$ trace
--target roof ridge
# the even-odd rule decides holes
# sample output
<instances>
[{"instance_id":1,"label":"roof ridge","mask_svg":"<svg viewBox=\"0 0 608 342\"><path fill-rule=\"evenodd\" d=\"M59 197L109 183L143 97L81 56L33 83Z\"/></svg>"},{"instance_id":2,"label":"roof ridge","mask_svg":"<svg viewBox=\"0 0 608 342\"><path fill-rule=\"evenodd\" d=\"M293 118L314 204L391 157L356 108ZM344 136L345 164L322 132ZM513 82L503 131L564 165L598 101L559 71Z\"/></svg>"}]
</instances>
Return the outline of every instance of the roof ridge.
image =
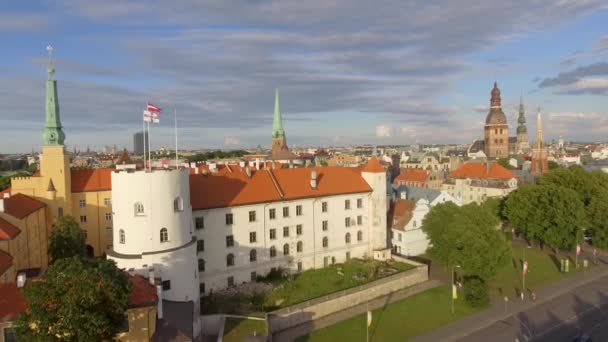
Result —
<instances>
[{"instance_id":1,"label":"roof ridge","mask_svg":"<svg viewBox=\"0 0 608 342\"><path fill-rule=\"evenodd\" d=\"M267 169L265 170L269 173L271 180L273 183L281 199L285 198L284 197L284 195L280 188L279 184L274 175L272 172L272 169Z\"/></svg>"}]
</instances>

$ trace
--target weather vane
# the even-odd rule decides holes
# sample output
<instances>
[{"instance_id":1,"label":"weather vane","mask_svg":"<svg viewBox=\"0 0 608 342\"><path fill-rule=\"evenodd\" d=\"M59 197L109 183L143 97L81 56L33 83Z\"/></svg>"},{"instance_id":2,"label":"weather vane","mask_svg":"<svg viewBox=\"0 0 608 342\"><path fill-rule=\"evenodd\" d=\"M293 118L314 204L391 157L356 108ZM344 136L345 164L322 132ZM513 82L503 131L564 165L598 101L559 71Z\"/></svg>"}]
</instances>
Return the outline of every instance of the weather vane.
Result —
<instances>
[{"instance_id":1,"label":"weather vane","mask_svg":"<svg viewBox=\"0 0 608 342\"><path fill-rule=\"evenodd\" d=\"M54 49L52 45L48 44L46 48L47 52L48 52L49 64L52 64L52 53Z\"/></svg>"}]
</instances>

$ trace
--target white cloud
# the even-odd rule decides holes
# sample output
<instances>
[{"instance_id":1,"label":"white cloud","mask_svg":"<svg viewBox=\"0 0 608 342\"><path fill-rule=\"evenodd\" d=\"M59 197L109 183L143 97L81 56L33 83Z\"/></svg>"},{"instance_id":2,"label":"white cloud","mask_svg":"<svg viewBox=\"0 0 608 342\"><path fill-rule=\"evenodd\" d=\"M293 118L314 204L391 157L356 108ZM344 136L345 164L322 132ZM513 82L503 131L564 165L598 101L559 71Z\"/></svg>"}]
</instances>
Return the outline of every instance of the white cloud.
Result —
<instances>
[{"instance_id":1,"label":"white cloud","mask_svg":"<svg viewBox=\"0 0 608 342\"><path fill-rule=\"evenodd\" d=\"M380 125L376 126L376 137L383 138L392 136L392 129L390 126L386 125Z\"/></svg>"}]
</instances>

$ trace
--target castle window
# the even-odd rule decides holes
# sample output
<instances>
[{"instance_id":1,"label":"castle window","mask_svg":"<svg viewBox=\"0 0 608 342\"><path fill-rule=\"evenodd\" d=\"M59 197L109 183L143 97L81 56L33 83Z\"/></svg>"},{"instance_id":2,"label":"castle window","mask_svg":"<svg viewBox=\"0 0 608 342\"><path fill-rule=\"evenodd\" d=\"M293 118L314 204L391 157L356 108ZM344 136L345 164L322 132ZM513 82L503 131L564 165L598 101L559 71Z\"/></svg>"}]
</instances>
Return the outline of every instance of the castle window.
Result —
<instances>
[{"instance_id":1,"label":"castle window","mask_svg":"<svg viewBox=\"0 0 608 342\"><path fill-rule=\"evenodd\" d=\"M327 212L328 210L328 203L326 202L322 202L322 212Z\"/></svg>"},{"instance_id":2,"label":"castle window","mask_svg":"<svg viewBox=\"0 0 608 342\"><path fill-rule=\"evenodd\" d=\"M289 255L290 250L289 245L290 244L284 244L283 249L283 254L285 255Z\"/></svg>"},{"instance_id":3,"label":"castle window","mask_svg":"<svg viewBox=\"0 0 608 342\"><path fill-rule=\"evenodd\" d=\"M257 260L257 251L254 249L252 249L249 254L250 262L256 262Z\"/></svg>"},{"instance_id":4,"label":"castle window","mask_svg":"<svg viewBox=\"0 0 608 342\"><path fill-rule=\"evenodd\" d=\"M204 217L196 217L195 220L195 227L197 230L204 229Z\"/></svg>"},{"instance_id":5,"label":"castle window","mask_svg":"<svg viewBox=\"0 0 608 342\"><path fill-rule=\"evenodd\" d=\"M362 216L360 215L358 216L357 217L357 225L361 225L363 224L362 221Z\"/></svg>"},{"instance_id":6,"label":"castle window","mask_svg":"<svg viewBox=\"0 0 608 342\"><path fill-rule=\"evenodd\" d=\"M350 200L345 200L345 210L349 210L350 208Z\"/></svg>"},{"instance_id":7,"label":"castle window","mask_svg":"<svg viewBox=\"0 0 608 342\"><path fill-rule=\"evenodd\" d=\"M345 219L345 227L348 227L346 228L350 227L350 219L351 218L347 217Z\"/></svg>"},{"instance_id":8,"label":"castle window","mask_svg":"<svg viewBox=\"0 0 608 342\"><path fill-rule=\"evenodd\" d=\"M346 233L345 238L345 242L346 244L350 244L351 242L351 237L350 233Z\"/></svg>"},{"instance_id":9,"label":"castle window","mask_svg":"<svg viewBox=\"0 0 608 342\"><path fill-rule=\"evenodd\" d=\"M328 239L327 237L323 237L322 242L322 247L327 248L328 246Z\"/></svg>"},{"instance_id":10,"label":"castle window","mask_svg":"<svg viewBox=\"0 0 608 342\"><path fill-rule=\"evenodd\" d=\"M289 207L283 207L283 217L289 217Z\"/></svg>"},{"instance_id":11,"label":"castle window","mask_svg":"<svg viewBox=\"0 0 608 342\"><path fill-rule=\"evenodd\" d=\"M81 215L80 218L80 223L86 223L87 221L87 216L85 215Z\"/></svg>"},{"instance_id":12,"label":"castle window","mask_svg":"<svg viewBox=\"0 0 608 342\"><path fill-rule=\"evenodd\" d=\"M204 240L198 240L197 243L197 252L203 252L205 248L203 247L205 247Z\"/></svg>"},{"instance_id":13,"label":"castle window","mask_svg":"<svg viewBox=\"0 0 608 342\"><path fill-rule=\"evenodd\" d=\"M296 216L301 216L302 214L302 205L297 205L296 208Z\"/></svg>"},{"instance_id":14,"label":"castle window","mask_svg":"<svg viewBox=\"0 0 608 342\"><path fill-rule=\"evenodd\" d=\"M269 233L270 235L270 240L272 240L276 239L276 229L272 228L274 229L270 229Z\"/></svg>"},{"instance_id":15,"label":"castle window","mask_svg":"<svg viewBox=\"0 0 608 342\"><path fill-rule=\"evenodd\" d=\"M140 215L144 215L144 205L140 202L136 202L134 205L134 211L136 216Z\"/></svg>"},{"instance_id":16,"label":"castle window","mask_svg":"<svg viewBox=\"0 0 608 342\"><path fill-rule=\"evenodd\" d=\"M289 228L290 227L287 226L283 227L283 237L289 237Z\"/></svg>"},{"instance_id":17,"label":"castle window","mask_svg":"<svg viewBox=\"0 0 608 342\"><path fill-rule=\"evenodd\" d=\"M257 236L256 232L251 232L250 231L249 236L250 243L256 243L257 241Z\"/></svg>"},{"instance_id":18,"label":"castle window","mask_svg":"<svg viewBox=\"0 0 608 342\"><path fill-rule=\"evenodd\" d=\"M233 235L229 235L227 236L226 237L226 247L233 247L234 245L234 239Z\"/></svg>"},{"instance_id":19,"label":"castle window","mask_svg":"<svg viewBox=\"0 0 608 342\"><path fill-rule=\"evenodd\" d=\"M111 206L111 199L109 198L104 198L104 205L107 206Z\"/></svg>"},{"instance_id":20,"label":"castle window","mask_svg":"<svg viewBox=\"0 0 608 342\"><path fill-rule=\"evenodd\" d=\"M322 221L322 229L323 231L327 231L328 229L328 222L329 221L326 220Z\"/></svg>"},{"instance_id":21,"label":"castle window","mask_svg":"<svg viewBox=\"0 0 608 342\"><path fill-rule=\"evenodd\" d=\"M202 259L198 259L198 268L199 272L204 272L205 270L205 260L201 258Z\"/></svg>"},{"instance_id":22,"label":"castle window","mask_svg":"<svg viewBox=\"0 0 608 342\"><path fill-rule=\"evenodd\" d=\"M274 209L269 209L269 219L273 220L274 219L276 218L276 209L272 208Z\"/></svg>"},{"instance_id":23,"label":"castle window","mask_svg":"<svg viewBox=\"0 0 608 342\"><path fill-rule=\"evenodd\" d=\"M234 287L235 285L234 281L234 277L233 276L229 276L228 278L227 276L227 283L228 287Z\"/></svg>"},{"instance_id":24,"label":"castle window","mask_svg":"<svg viewBox=\"0 0 608 342\"><path fill-rule=\"evenodd\" d=\"M302 252L303 250L303 243L302 241L299 241L298 240L297 245L296 249L298 253Z\"/></svg>"},{"instance_id":25,"label":"castle window","mask_svg":"<svg viewBox=\"0 0 608 342\"><path fill-rule=\"evenodd\" d=\"M85 199L81 199L79 202L79 207L81 208L85 208L86 206L86 201Z\"/></svg>"},{"instance_id":26,"label":"castle window","mask_svg":"<svg viewBox=\"0 0 608 342\"><path fill-rule=\"evenodd\" d=\"M105 220L107 221L111 221L112 219L112 213L105 213Z\"/></svg>"},{"instance_id":27,"label":"castle window","mask_svg":"<svg viewBox=\"0 0 608 342\"><path fill-rule=\"evenodd\" d=\"M183 202L182 198L178 196L178 197L175 198L173 202L174 210L175 212L179 212L183 211Z\"/></svg>"},{"instance_id":28,"label":"castle window","mask_svg":"<svg viewBox=\"0 0 608 342\"><path fill-rule=\"evenodd\" d=\"M256 212L254 211L249 211L249 222L255 222L256 220Z\"/></svg>"},{"instance_id":29,"label":"castle window","mask_svg":"<svg viewBox=\"0 0 608 342\"><path fill-rule=\"evenodd\" d=\"M358 200L357 198L357 208L362 208L363 206L363 199L359 198Z\"/></svg>"},{"instance_id":30,"label":"castle window","mask_svg":"<svg viewBox=\"0 0 608 342\"><path fill-rule=\"evenodd\" d=\"M162 228L160 231L160 241L161 243L168 242L168 232L167 228Z\"/></svg>"},{"instance_id":31,"label":"castle window","mask_svg":"<svg viewBox=\"0 0 608 342\"><path fill-rule=\"evenodd\" d=\"M363 239L363 235L362 231L358 231L357 234L357 239L358 241L362 241Z\"/></svg>"},{"instance_id":32,"label":"castle window","mask_svg":"<svg viewBox=\"0 0 608 342\"><path fill-rule=\"evenodd\" d=\"M495 134L498 134L498 129L495 129Z\"/></svg>"},{"instance_id":33,"label":"castle window","mask_svg":"<svg viewBox=\"0 0 608 342\"><path fill-rule=\"evenodd\" d=\"M170 290L171 288L171 284L170 280L164 280L166 281L162 281L162 290L165 291Z\"/></svg>"},{"instance_id":34,"label":"castle window","mask_svg":"<svg viewBox=\"0 0 608 342\"><path fill-rule=\"evenodd\" d=\"M503 129L500 129L500 134L503 134ZM502 142L502 141L501 140L501 142Z\"/></svg>"},{"instance_id":35,"label":"castle window","mask_svg":"<svg viewBox=\"0 0 608 342\"><path fill-rule=\"evenodd\" d=\"M276 257L276 250L275 246L271 246L270 251L270 256L271 258Z\"/></svg>"},{"instance_id":36,"label":"castle window","mask_svg":"<svg viewBox=\"0 0 608 342\"><path fill-rule=\"evenodd\" d=\"M298 235L302 235L303 231L302 233L302 226L303 228L302 224L298 224L297 226L296 224L296 234Z\"/></svg>"},{"instance_id":37,"label":"castle window","mask_svg":"<svg viewBox=\"0 0 608 342\"><path fill-rule=\"evenodd\" d=\"M233 223L233 214L231 213L227 213L225 217L226 226L227 225L232 225Z\"/></svg>"},{"instance_id":38,"label":"castle window","mask_svg":"<svg viewBox=\"0 0 608 342\"><path fill-rule=\"evenodd\" d=\"M123 229L120 229L119 232L119 243L121 244L125 244L125 233Z\"/></svg>"},{"instance_id":39,"label":"castle window","mask_svg":"<svg viewBox=\"0 0 608 342\"><path fill-rule=\"evenodd\" d=\"M235 265L235 262L234 255L231 253L227 255L226 259L226 263L227 267L230 267Z\"/></svg>"}]
</instances>

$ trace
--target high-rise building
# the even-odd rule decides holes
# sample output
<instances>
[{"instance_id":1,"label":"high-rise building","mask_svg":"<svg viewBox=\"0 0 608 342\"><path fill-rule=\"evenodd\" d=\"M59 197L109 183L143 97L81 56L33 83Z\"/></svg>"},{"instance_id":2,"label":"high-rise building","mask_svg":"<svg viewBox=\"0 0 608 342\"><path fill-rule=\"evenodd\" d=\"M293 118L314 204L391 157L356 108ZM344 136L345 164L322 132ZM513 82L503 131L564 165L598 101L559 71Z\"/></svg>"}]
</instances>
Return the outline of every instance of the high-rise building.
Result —
<instances>
[{"instance_id":1,"label":"high-rise building","mask_svg":"<svg viewBox=\"0 0 608 342\"><path fill-rule=\"evenodd\" d=\"M143 155L144 153L145 148L145 144L148 140L148 134L147 132L139 131L133 135L133 150L135 155Z\"/></svg>"},{"instance_id":2,"label":"high-rise building","mask_svg":"<svg viewBox=\"0 0 608 342\"><path fill-rule=\"evenodd\" d=\"M502 110L500 92L496 82L494 82L494 86L491 92L491 105L490 110L486 118L486 123L484 128L485 152L487 158L506 158L509 154L509 144L508 125L505 114Z\"/></svg>"}]
</instances>

